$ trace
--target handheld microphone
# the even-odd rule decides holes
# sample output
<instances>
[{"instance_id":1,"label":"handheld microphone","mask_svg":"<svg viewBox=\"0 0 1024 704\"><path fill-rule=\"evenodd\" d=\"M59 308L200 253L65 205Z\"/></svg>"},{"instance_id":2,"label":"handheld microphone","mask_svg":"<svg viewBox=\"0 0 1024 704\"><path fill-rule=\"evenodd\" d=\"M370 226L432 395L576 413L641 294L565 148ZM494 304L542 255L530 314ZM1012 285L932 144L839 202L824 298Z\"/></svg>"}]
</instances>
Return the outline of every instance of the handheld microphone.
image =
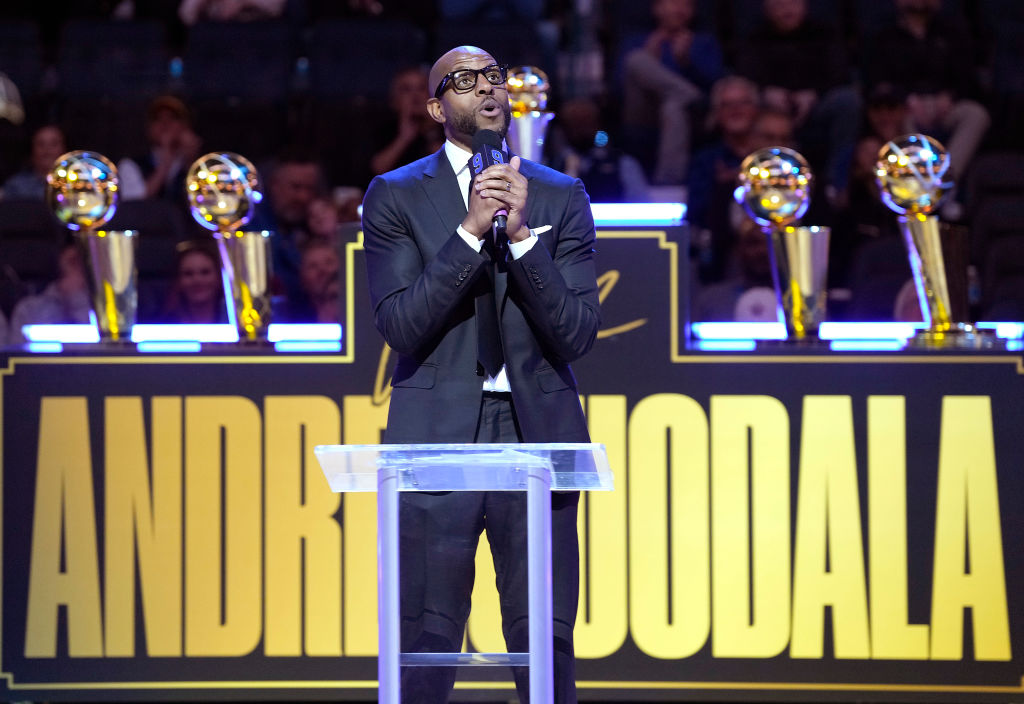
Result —
<instances>
[{"instance_id":1,"label":"handheld microphone","mask_svg":"<svg viewBox=\"0 0 1024 704\"><path fill-rule=\"evenodd\" d=\"M473 155L471 163L471 167L474 177L491 165L507 163L506 156L502 150L503 141L500 135L492 130L483 129L477 132L473 137L472 145L473 149ZM502 237L506 234L507 212L503 209L494 214L492 221L492 229L496 237Z\"/></svg>"}]
</instances>

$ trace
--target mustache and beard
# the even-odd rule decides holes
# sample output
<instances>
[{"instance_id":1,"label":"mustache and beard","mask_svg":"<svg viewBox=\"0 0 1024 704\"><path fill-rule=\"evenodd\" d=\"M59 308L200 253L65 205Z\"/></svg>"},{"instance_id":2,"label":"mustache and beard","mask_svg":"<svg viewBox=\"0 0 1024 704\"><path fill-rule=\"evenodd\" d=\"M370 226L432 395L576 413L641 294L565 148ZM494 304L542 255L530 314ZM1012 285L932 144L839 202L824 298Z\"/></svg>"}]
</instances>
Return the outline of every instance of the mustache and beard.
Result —
<instances>
[{"instance_id":1,"label":"mustache and beard","mask_svg":"<svg viewBox=\"0 0 1024 704\"><path fill-rule=\"evenodd\" d=\"M455 131L471 137L484 127L478 124L478 115L476 110L456 110L451 111L447 117ZM502 137L506 137L511 119L511 108L507 101L497 100L503 116L501 129L495 129Z\"/></svg>"}]
</instances>

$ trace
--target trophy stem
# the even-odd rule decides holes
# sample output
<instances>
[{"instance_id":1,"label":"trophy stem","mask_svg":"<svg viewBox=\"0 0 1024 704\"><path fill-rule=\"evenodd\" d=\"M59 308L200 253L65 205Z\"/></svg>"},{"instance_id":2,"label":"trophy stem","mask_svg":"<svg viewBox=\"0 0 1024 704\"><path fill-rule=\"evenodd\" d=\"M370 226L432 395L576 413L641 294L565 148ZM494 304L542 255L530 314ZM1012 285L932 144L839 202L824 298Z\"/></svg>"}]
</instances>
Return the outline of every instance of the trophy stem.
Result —
<instances>
[{"instance_id":1,"label":"trophy stem","mask_svg":"<svg viewBox=\"0 0 1024 704\"><path fill-rule=\"evenodd\" d=\"M942 249L938 217L921 214L910 214L898 218L904 237L923 319L927 325L926 333L935 334L950 331L952 327L951 304Z\"/></svg>"},{"instance_id":2,"label":"trophy stem","mask_svg":"<svg viewBox=\"0 0 1024 704\"><path fill-rule=\"evenodd\" d=\"M220 234L217 240L221 256L226 298L229 302L229 316L236 325L242 340L254 341L265 339L271 313L269 287L269 232L238 232Z\"/></svg>"},{"instance_id":3,"label":"trophy stem","mask_svg":"<svg viewBox=\"0 0 1024 704\"><path fill-rule=\"evenodd\" d=\"M514 152L526 159L539 162L542 157L543 147L548 124L554 116L553 112L539 111L535 110L521 114L514 113L510 123L509 132L509 142Z\"/></svg>"},{"instance_id":4,"label":"trophy stem","mask_svg":"<svg viewBox=\"0 0 1024 704\"><path fill-rule=\"evenodd\" d=\"M131 230L117 231L83 229L79 235L79 241L84 251L93 308L95 312L100 338L105 341L127 341L136 318L137 302L137 272L135 264L135 254L136 232Z\"/></svg>"},{"instance_id":5,"label":"trophy stem","mask_svg":"<svg viewBox=\"0 0 1024 704\"><path fill-rule=\"evenodd\" d=\"M788 339L796 341L816 341L821 322L825 319L827 290L826 285L830 229L826 227L774 227L766 229L772 243L770 248L774 286L778 303L784 314Z\"/></svg>"}]
</instances>

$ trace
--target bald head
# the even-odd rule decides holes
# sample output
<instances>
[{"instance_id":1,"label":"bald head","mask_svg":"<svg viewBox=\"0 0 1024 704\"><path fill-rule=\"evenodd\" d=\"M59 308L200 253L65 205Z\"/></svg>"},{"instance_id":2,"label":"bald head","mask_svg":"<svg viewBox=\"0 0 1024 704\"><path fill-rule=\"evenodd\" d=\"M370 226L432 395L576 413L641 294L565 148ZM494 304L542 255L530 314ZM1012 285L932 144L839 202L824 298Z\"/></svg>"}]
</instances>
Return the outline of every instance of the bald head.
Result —
<instances>
[{"instance_id":1,"label":"bald head","mask_svg":"<svg viewBox=\"0 0 1024 704\"><path fill-rule=\"evenodd\" d=\"M431 68L429 75L429 86L432 94L438 86L444 76L452 71L465 67L469 64L481 59L485 60L487 64L496 63L493 57L487 52L477 47L471 46L459 46L450 50L440 57Z\"/></svg>"},{"instance_id":2,"label":"bald head","mask_svg":"<svg viewBox=\"0 0 1024 704\"><path fill-rule=\"evenodd\" d=\"M432 94L436 91L446 75L463 70L469 71L476 80L471 90L464 82L462 88L443 91L437 98L432 96L427 102L427 111L431 118L442 125L447 139L467 150L471 150L473 136L481 129L492 130L503 136L507 133L511 117L511 112L506 85L493 74L480 80L482 69L497 63L488 52L473 46L459 46L447 52L436 61L429 73L429 87ZM499 81L492 84L491 79Z\"/></svg>"}]
</instances>

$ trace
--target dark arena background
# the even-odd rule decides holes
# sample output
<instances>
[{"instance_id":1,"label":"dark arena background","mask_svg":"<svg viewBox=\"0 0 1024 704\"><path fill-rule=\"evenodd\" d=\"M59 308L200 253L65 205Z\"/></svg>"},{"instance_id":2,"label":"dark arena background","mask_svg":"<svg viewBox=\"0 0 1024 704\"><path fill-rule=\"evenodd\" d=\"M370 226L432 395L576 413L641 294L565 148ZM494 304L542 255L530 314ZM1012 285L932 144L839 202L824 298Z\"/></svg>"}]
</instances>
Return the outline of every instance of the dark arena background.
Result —
<instances>
[{"instance_id":1,"label":"dark arena background","mask_svg":"<svg viewBox=\"0 0 1024 704\"><path fill-rule=\"evenodd\" d=\"M13 702L372 701L377 691L376 511L374 494L331 494L312 452L317 444L378 444L385 424L395 359L373 327L358 206L372 176L437 150L444 137L425 115L427 67L453 45L480 45L504 63L539 67L550 81L544 163L583 179L594 205L602 326L593 350L574 366L591 437L606 446L616 490L584 496L580 510L581 597L576 629L577 687L582 701L889 702L1010 702L1024 700L1024 309L1024 3L1008 0L440 0L98 0L56 5L12 0L0 14L0 699ZM986 349L916 349L905 344L922 320L897 216L881 201L873 164L881 146L910 132L931 135L949 150L951 190L935 214L958 242L965 315L999 342ZM732 200L742 157L770 145L803 153L815 175L805 223L831 228L826 322L820 344L786 345L776 311L766 239ZM137 230L138 309L135 342L98 342L82 258L46 198L46 177L58 156L74 149L101 153L118 169L120 200L109 230ZM259 171L262 196L246 229L269 232L271 339L237 343L211 233L197 225L186 196L186 171L204 153L243 154ZM489 549L481 542L466 650L504 650ZM452 700L510 702L516 693L504 668L463 669ZM215 339L167 333L197 324Z\"/></svg>"}]
</instances>

